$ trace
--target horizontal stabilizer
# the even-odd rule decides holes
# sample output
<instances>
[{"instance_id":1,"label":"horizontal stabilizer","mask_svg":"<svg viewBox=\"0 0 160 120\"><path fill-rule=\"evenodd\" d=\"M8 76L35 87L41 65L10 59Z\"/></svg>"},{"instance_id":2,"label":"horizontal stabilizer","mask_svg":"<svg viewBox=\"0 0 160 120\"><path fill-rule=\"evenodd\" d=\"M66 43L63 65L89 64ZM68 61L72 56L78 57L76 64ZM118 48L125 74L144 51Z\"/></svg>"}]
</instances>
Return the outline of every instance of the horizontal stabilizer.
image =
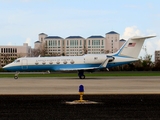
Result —
<instances>
[{"instance_id":1,"label":"horizontal stabilizer","mask_svg":"<svg viewBox=\"0 0 160 120\"><path fill-rule=\"evenodd\" d=\"M148 36L144 37L133 37L132 40L145 39L156 37L157 36Z\"/></svg>"}]
</instances>

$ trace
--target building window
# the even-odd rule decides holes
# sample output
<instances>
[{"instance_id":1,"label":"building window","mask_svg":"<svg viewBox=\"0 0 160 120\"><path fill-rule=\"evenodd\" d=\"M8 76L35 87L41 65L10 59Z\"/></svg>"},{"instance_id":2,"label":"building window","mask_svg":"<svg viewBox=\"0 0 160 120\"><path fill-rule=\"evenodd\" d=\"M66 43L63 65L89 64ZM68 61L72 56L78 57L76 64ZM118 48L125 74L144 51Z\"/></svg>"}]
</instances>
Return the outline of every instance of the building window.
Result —
<instances>
[{"instance_id":1,"label":"building window","mask_svg":"<svg viewBox=\"0 0 160 120\"><path fill-rule=\"evenodd\" d=\"M92 40L92 45L100 45L100 40Z\"/></svg>"},{"instance_id":2,"label":"building window","mask_svg":"<svg viewBox=\"0 0 160 120\"><path fill-rule=\"evenodd\" d=\"M54 46L57 46L57 41L55 41Z\"/></svg>"},{"instance_id":3,"label":"building window","mask_svg":"<svg viewBox=\"0 0 160 120\"><path fill-rule=\"evenodd\" d=\"M75 42L74 44L75 41L74 40L70 40L70 46L74 46Z\"/></svg>"},{"instance_id":4,"label":"building window","mask_svg":"<svg viewBox=\"0 0 160 120\"><path fill-rule=\"evenodd\" d=\"M67 47L69 44L68 39L67 41Z\"/></svg>"},{"instance_id":5,"label":"building window","mask_svg":"<svg viewBox=\"0 0 160 120\"><path fill-rule=\"evenodd\" d=\"M60 46L60 39L58 42L58 46Z\"/></svg>"},{"instance_id":6,"label":"building window","mask_svg":"<svg viewBox=\"0 0 160 120\"><path fill-rule=\"evenodd\" d=\"M102 46L104 44L102 39Z\"/></svg>"}]
</instances>

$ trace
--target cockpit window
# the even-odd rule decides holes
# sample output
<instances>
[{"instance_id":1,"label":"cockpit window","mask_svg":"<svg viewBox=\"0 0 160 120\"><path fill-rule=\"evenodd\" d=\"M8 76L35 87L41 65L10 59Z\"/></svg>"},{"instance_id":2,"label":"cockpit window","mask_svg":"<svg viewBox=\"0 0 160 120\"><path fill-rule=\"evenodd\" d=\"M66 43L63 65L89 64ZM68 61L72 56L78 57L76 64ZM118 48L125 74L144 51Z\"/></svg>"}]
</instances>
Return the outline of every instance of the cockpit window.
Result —
<instances>
[{"instance_id":1,"label":"cockpit window","mask_svg":"<svg viewBox=\"0 0 160 120\"><path fill-rule=\"evenodd\" d=\"M16 60L13 62L17 63L21 61L20 60Z\"/></svg>"},{"instance_id":2,"label":"cockpit window","mask_svg":"<svg viewBox=\"0 0 160 120\"><path fill-rule=\"evenodd\" d=\"M20 62L20 60L17 60L17 62Z\"/></svg>"}]
</instances>

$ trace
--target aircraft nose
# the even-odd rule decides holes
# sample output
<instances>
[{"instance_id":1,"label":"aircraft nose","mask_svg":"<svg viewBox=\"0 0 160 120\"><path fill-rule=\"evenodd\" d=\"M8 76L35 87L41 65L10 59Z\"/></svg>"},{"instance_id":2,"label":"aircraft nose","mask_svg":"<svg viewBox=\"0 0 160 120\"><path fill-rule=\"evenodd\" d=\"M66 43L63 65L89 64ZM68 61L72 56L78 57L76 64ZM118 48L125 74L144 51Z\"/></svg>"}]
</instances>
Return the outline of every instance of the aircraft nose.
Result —
<instances>
[{"instance_id":1,"label":"aircraft nose","mask_svg":"<svg viewBox=\"0 0 160 120\"><path fill-rule=\"evenodd\" d=\"M1 68L5 69L7 68L7 65L6 64L5 66Z\"/></svg>"},{"instance_id":2,"label":"aircraft nose","mask_svg":"<svg viewBox=\"0 0 160 120\"><path fill-rule=\"evenodd\" d=\"M5 70L8 70L6 69L10 66L6 65L3 67L1 67Z\"/></svg>"},{"instance_id":3,"label":"aircraft nose","mask_svg":"<svg viewBox=\"0 0 160 120\"><path fill-rule=\"evenodd\" d=\"M3 70L12 71L17 71L19 69L15 68L16 67L12 65L14 64L11 63L9 64L8 64L1 68L5 69Z\"/></svg>"},{"instance_id":4,"label":"aircraft nose","mask_svg":"<svg viewBox=\"0 0 160 120\"><path fill-rule=\"evenodd\" d=\"M5 66L1 68L5 69L7 67Z\"/></svg>"}]
</instances>

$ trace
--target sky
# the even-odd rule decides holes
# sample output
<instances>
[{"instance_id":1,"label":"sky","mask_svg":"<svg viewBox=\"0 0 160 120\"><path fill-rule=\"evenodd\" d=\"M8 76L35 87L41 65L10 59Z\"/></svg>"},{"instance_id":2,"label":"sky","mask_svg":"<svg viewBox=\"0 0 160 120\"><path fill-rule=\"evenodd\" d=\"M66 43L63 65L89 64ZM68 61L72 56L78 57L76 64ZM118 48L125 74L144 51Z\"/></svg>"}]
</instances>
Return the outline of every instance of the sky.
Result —
<instances>
[{"instance_id":1,"label":"sky","mask_svg":"<svg viewBox=\"0 0 160 120\"><path fill-rule=\"evenodd\" d=\"M153 55L152 59L154 59L154 54L155 50L160 50L160 1L158 0L0 0L0 45L23 45L23 43L28 43L33 49L34 45L34 42L38 40L38 34L45 33L50 36L59 36L65 38L72 35L77 36L77 35L86 38L92 35L100 35L105 36L105 34L111 31L114 31L120 34L120 39L124 39L127 40L131 37L136 36L141 36L156 35L157 37L150 39L146 40L143 47L147 50L142 49L140 55L143 57L146 53Z\"/></svg>"}]
</instances>

